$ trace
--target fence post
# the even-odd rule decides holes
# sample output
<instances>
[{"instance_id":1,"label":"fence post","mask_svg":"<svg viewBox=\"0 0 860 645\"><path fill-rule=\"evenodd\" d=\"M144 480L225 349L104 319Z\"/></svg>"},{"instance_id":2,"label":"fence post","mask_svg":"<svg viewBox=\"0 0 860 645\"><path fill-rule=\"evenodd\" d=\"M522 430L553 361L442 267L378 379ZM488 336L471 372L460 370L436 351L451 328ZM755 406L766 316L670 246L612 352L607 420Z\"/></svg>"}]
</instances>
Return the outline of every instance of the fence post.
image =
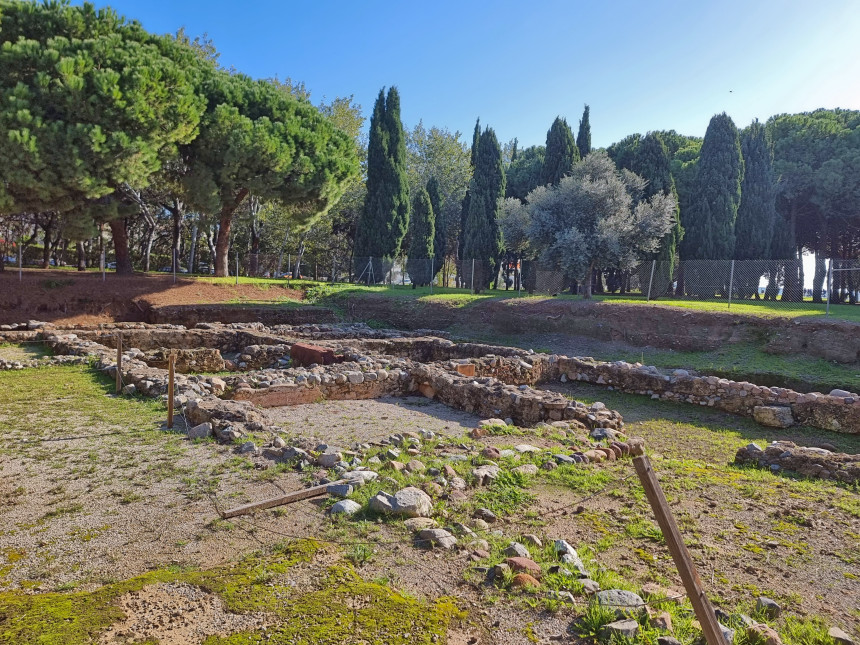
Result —
<instances>
[{"instance_id":1,"label":"fence post","mask_svg":"<svg viewBox=\"0 0 860 645\"><path fill-rule=\"evenodd\" d=\"M473 294L475 293L474 286L475 260L474 257L472 261L471 282L471 293Z\"/></svg>"},{"instance_id":2,"label":"fence post","mask_svg":"<svg viewBox=\"0 0 860 645\"><path fill-rule=\"evenodd\" d=\"M656 259L652 260L652 264L649 281L646 302L650 302L650 297L652 286L653 280L656 264Z\"/></svg>"},{"instance_id":3,"label":"fence post","mask_svg":"<svg viewBox=\"0 0 860 645\"><path fill-rule=\"evenodd\" d=\"M654 513L671 555L681 577L684 587L701 627L708 645L727 645L713 608L705 593L694 563L687 549L653 469L647 456L644 455L644 446L642 440L630 440L634 468L643 487L648 501Z\"/></svg>"},{"instance_id":4,"label":"fence post","mask_svg":"<svg viewBox=\"0 0 860 645\"><path fill-rule=\"evenodd\" d=\"M23 239L19 238L18 245L18 254L19 282L23 281L22 280L22 240Z\"/></svg>"},{"instance_id":5,"label":"fence post","mask_svg":"<svg viewBox=\"0 0 860 645\"><path fill-rule=\"evenodd\" d=\"M728 307L730 310L732 296L733 286L733 277L735 265L735 260L731 261L730 277L728 297Z\"/></svg>"},{"instance_id":6,"label":"fence post","mask_svg":"<svg viewBox=\"0 0 860 645\"><path fill-rule=\"evenodd\" d=\"M236 260L235 265L236 263L235 274L235 283L238 287L239 281L239 256L237 251L235 255Z\"/></svg>"},{"instance_id":7,"label":"fence post","mask_svg":"<svg viewBox=\"0 0 860 645\"><path fill-rule=\"evenodd\" d=\"M332 266L331 279L331 283L334 284L336 280L335 279L336 266L334 253L333 255L332 253Z\"/></svg>"},{"instance_id":8,"label":"fence post","mask_svg":"<svg viewBox=\"0 0 860 645\"><path fill-rule=\"evenodd\" d=\"M831 299L832 295L832 282L833 266L834 260L831 258L829 262L827 280L827 293L826 312L826 316L829 316L830 304Z\"/></svg>"},{"instance_id":9,"label":"fence post","mask_svg":"<svg viewBox=\"0 0 860 645\"><path fill-rule=\"evenodd\" d=\"M172 429L174 424L174 389L175 363L176 355L172 352L169 356L169 371L168 394L168 410L167 425L168 429Z\"/></svg>"},{"instance_id":10,"label":"fence post","mask_svg":"<svg viewBox=\"0 0 860 645\"><path fill-rule=\"evenodd\" d=\"M433 290L433 283L435 276L435 257L431 257L431 271L429 284L430 286L430 293L432 296Z\"/></svg>"},{"instance_id":11,"label":"fence post","mask_svg":"<svg viewBox=\"0 0 860 645\"><path fill-rule=\"evenodd\" d=\"M177 276L177 253L175 247L172 254L173 256L172 266L173 270L173 283L176 284Z\"/></svg>"},{"instance_id":12,"label":"fence post","mask_svg":"<svg viewBox=\"0 0 860 645\"><path fill-rule=\"evenodd\" d=\"M117 395L121 393L122 385L122 376L121 372L122 368L122 333L117 333L117 342L116 377L116 393Z\"/></svg>"},{"instance_id":13,"label":"fence post","mask_svg":"<svg viewBox=\"0 0 860 645\"><path fill-rule=\"evenodd\" d=\"M102 234L101 227L98 233L100 233L101 247L100 267L102 272L103 281L106 281L106 246Z\"/></svg>"}]
</instances>

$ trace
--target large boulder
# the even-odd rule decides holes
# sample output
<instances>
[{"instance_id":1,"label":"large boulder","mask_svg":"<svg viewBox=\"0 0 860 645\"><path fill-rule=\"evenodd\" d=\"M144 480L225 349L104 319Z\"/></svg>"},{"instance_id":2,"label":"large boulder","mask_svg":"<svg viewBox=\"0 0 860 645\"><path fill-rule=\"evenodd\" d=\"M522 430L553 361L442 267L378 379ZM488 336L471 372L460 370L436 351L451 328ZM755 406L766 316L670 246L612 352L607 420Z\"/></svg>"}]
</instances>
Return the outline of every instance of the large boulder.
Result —
<instances>
[{"instance_id":1,"label":"large boulder","mask_svg":"<svg viewBox=\"0 0 860 645\"><path fill-rule=\"evenodd\" d=\"M785 428L792 426L795 421L790 407L786 406L755 406L753 409L753 417L756 422L762 425L770 427Z\"/></svg>"},{"instance_id":2,"label":"large boulder","mask_svg":"<svg viewBox=\"0 0 860 645\"><path fill-rule=\"evenodd\" d=\"M369 508L377 512L414 517L429 517L432 512L432 499L423 491L414 487L407 487L392 495L382 492L370 499Z\"/></svg>"}]
</instances>

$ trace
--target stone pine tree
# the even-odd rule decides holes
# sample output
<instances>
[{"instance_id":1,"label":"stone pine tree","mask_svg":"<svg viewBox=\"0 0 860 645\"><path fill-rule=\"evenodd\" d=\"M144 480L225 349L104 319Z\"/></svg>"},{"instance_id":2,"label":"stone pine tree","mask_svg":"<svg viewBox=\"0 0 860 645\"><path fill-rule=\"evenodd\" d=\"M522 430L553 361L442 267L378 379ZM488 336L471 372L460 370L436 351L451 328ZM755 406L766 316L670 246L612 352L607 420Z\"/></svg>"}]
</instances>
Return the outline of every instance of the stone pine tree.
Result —
<instances>
[{"instance_id":1,"label":"stone pine tree","mask_svg":"<svg viewBox=\"0 0 860 645\"><path fill-rule=\"evenodd\" d=\"M586 157L591 151L591 132L589 116L590 114L590 109L587 103L584 107L583 115L579 123L578 134L576 140L576 144L579 152L580 158Z\"/></svg>"},{"instance_id":2,"label":"stone pine tree","mask_svg":"<svg viewBox=\"0 0 860 645\"><path fill-rule=\"evenodd\" d=\"M460 227L460 238L458 242L458 255L460 275L460 280L465 280L465 268L462 263L467 259L463 254L463 243L465 238L466 222L469 213L471 197L471 181L470 185L466 192L462 203ZM473 133L473 137L470 156L470 164L473 174L475 169L479 143L481 135L480 124L480 120L478 117Z\"/></svg>"},{"instance_id":3,"label":"stone pine tree","mask_svg":"<svg viewBox=\"0 0 860 645\"><path fill-rule=\"evenodd\" d=\"M505 193L505 174L501 148L495 133L492 129L488 128L481 134L478 144L473 177L470 186L470 196L469 210L463 233L463 260L469 266L463 266L467 277L471 283L471 265L474 258L474 283L476 292L487 288L495 276L503 246L501 230L498 221L500 202Z\"/></svg>"},{"instance_id":4,"label":"stone pine tree","mask_svg":"<svg viewBox=\"0 0 860 645\"><path fill-rule=\"evenodd\" d=\"M761 264L755 263L734 282L739 288L738 296L746 298L752 297L759 298L758 287L761 275L768 270L766 259L770 257L771 245L776 218L775 196L775 185L773 171L772 151L767 139L765 127L756 120L744 132L741 145L744 163L744 176L742 184L741 196L735 228L736 240L734 260L760 260Z\"/></svg>"},{"instance_id":5,"label":"stone pine tree","mask_svg":"<svg viewBox=\"0 0 860 645\"><path fill-rule=\"evenodd\" d=\"M724 113L712 117L703 140L690 208L682 222L685 232L682 248L682 256L686 260L729 260L733 258L735 247L735 225L740 199L744 167L738 130L730 117ZM692 276L689 272L685 275L688 291L691 295L712 296L717 292L725 292L729 271L725 271L725 277L711 269L703 268Z\"/></svg>"},{"instance_id":6,"label":"stone pine tree","mask_svg":"<svg viewBox=\"0 0 860 645\"><path fill-rule=\"evenodd\" d=\"M570 173L573 167L581 158L571 130L565 119L557 117L547 134L545 159L541 170L540 185L557 185L561 178Z\"/></svg>"},{"instance_id":7,"label":"stone pine tree","mask_svg":"<svg viewBox=\"0 0 860 645\"><path fill-rule=\"evenodd\" d=\"M422 187L418 191L413 200L411 218L411 241L408 253L407 268L413 287L428 285L432 281L431 259L434 255L435 221L431 198L427 190Z\"/></svg>"},{"instance_id":8,"label":"stone pine tree","mask_svg":"<svg viewBox=\"0 0 860 645\"><path fill-rule=\"evenodd\" d=\"M433 242L433 256L434 260L433 265L434 275L441 270L447 255L447 224L442 206L438 181L434 176L429 179L426 187L434 217L434 224L435 230Z\"/></svg>"},{"instance_id":9,"label":"stone pine tree","mask_svg":"<svg viewBox=\"0 0 860 645\"><path fill-rule=\"evenodd\" d=\"M367 191L364 209L357 226L354 256L357 260L355 270L362 280L379 282L383 280L389 269L392 259L400 253L402 242L408 228L410 207L407 174L406 138L400 118L400 99L398 90L391 86L386 97L383 87L376 101L370 124L367 165ZM367 258L374 258L370 264Z\"/></svg>"},{"instance_id":10,"label":"stone pine tree","mask_svg":"<svg viewBox=\"0 0 860 645\"><path fill-rule=\"evenodd\" d=\"M661 241L657 252L646 256L645 260L656 260L658 264L654 265L648 262L643 263L640 273L640 282L646 290L649 283L651 295L663 295L672 284L678 253L678 247L683 236L683 229L680 222L680 213L674 179L671 174L671 161L668 149L659 133L649 132L637 145L631 170L647 181L644 191L644 198L649 199L655 195L662 194L673 197L675 205L672 226ZM650 272L651 266L655 269L653 279Z\"/></svg>"}]
</instances>

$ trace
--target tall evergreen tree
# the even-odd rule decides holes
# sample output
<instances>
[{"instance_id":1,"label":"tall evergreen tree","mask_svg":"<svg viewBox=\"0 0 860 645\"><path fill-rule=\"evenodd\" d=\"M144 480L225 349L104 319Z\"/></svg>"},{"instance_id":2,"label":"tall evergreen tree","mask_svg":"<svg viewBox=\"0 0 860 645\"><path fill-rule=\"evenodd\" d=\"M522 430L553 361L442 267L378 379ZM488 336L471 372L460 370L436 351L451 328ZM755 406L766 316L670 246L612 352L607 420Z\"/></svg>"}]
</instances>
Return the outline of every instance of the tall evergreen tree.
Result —
<instances>
[{"instance_id":1,"label":"tall evergreen tree","mask_svg":"<svg viewBox=\"0 0 860 645\"><path fill-rule=\"evenodd\" d=\"M462 259L470 265L463 270L471 271L471 260L475 259L475 270L474 281L476 292L486 288L494 278L496 265L503 249L502 236L498 221L500 202L505 193L505 174L501 148L494 131L488 127L481 135L478 144L473 177L470 187L469 211L464 229Z\"/></svg>"},{"instance_id":2,"label":"tall evergreen tree","mask_svg":"<svg viewBox=\"0 0 860 645\"><path fill-rule=\"evenodd\" d=\"M741 194L741 181L745 172L738 131L731 118L723 112L711 119L704 138L698 163L693 196L688 213L684 214L683 226L686 232L682 246L682 256L686 259L732 259L735 248L735 225Z\"/></svg>"},{"instance_id":3,"label":"tall evergreen tree","mask_svg":"<svg viewBox=\"0 0 860 645\"><path fill-rule=\"evenodd\" d=\"M510 164L517 160L518 154L518 139L515 137L513 141L511 154L510 159Z\"/></svg>"},{"instance_id":4,"label":"tall evergreen tree","mask_svg":"<svg viewBox=\"0 0 860 645\"><path fill-rule=\"evenodd\" d=\"M384 89L380 90L371 119L367 166L367 192L364 209L357 226L355 246L355 257L392 258L400 253L402 242L408 228L410 203L406 167L406 138L400 118L400 98L396 87L391 87L385 97ZM373 278L378 281L382 279L387 270L381 261L374 268ZM364 267L356 266L356 271L363 271Z\"/></svg>"},{"instance_id":5,"label":"tall evergreen tree","mask_svg":"<svg viewBox=\"0 0 860 645\"><path fill-rule=\"evenodd\" d=\"M662 294L668 289L672 282L678 254L678 247L683 236L683 229L680 222L680 212L675 184L671 174L671 162L668 149L659 133L649 131L636 148L632 170L648 182L644 190L644 196L647 200L658 194L672 196L675 205L673 213L672 227L662 239L658 251L646 258L658 262L659 271L655 272L653 279L649 276L652 294Z\"/></svg>"},{"instance_id":6,"label":"tall evergreen tree","mask_svg":"<svg viewBox=\"0 0 860 645\"><path fill-rule=\"evenodd\" d=\"M467 190L462 203L460 227L460 235L458 243L458 257L460 261L460 275L464 275L464 268L461 263L465 256L463 254L463 246L465 238L466 224L469 214L471 198L471 182ZM475 168L481 134L480 125L480 119L478 118L475 126L470 154L470 163L474 177Z\"/></svg>"},{"instance_id":7,"label":"tall evergreen tree","mask_svg":"<svg viewBox=\"0 0 860 645\"><path fill-rule=\"evenodd\" d=\"M765 126L756 120L744 133L742 141L742 151L744 162L744 175L740 202L735 229L737 241L734 257L741 260L769 258L776 214L775 205L775 185L773 173L772 151L767 140Z\"/></svg>"},{"instance_id":8,"label":"tall evergreen tree","mask_svg":"<svg viewBox=\"0 0 860 645\"><path fill-rule=\"evenodd\" d=\"M447 254L446 239L447 228L441 202L438 180L433 176L428 180L426 188L434 216L434 227L435 231L433 243L433 256L435 260L434 264L436 271L440 270Z\"/></svg>"},{"instance_id":9,"label":"tall evergreen tree","mask_svg":"<svg viewBox=\"0 0 860 645\"><path fill-rule=\"evenodd\" d=\"M541 146L532 146L517 152L517 156L506 169L506 197L514 197L523 201L529 193L540 184L540 179L545 157L545 148Z\"/></svg>"},{"instance_id":10,"label":"tall evergreen tree","mask_svg":"<svg viewBox=\"0 0 860 645\"><path fill-rule=\"evenodd\" d=\"M410 276L413 288L429 284L432 278L431 269L431 259L434 254L435 221L430 195L422 186L414 197L412 205L411 224L410 228L411 240L408 253L407 270Z\"/></svg>"},{"instance_id":11,"label":"tall evergreen tree","mask_svg":"<svg viewBox=\"0 0 860 645\"><path fill-rule=\"evenodd\" d=\"M584 108L582 119L580 120L576 144L581 158L585 157L592 151L591 142L591 132L589 116L590 114L590 107L586 104Z\"/></svg>"},{"instance_id":12,"label":"tall evergreen tree","mask_svg":"<svg viewBox=\"0 0 860 645\"><path fill-rule=\"evenodd\" d=\"M540 177L540 185L557 185L561 178L569 173L573 167L581 158L571 130L565 119L557 117L547 134L546 154Z\"/></svg>"}]
</instances>

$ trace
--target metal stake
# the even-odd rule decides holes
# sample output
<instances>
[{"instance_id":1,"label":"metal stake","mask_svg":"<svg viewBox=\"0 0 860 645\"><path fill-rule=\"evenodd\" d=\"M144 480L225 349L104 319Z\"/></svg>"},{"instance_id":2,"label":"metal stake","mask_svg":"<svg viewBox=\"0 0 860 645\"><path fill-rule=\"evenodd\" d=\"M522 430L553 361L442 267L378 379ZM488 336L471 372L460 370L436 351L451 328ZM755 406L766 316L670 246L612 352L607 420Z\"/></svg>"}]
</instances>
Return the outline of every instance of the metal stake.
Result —
<instances>
[{"instance_id":1,"label":"metal stake","mask_svg":"<svg viewBox=\"0 0 860 645\"><path fill-rule=\"evenodd\" d=\"M731 261L730 277L728 297L728 307L730 310L732 296L733 286L733 277L735 265L735 260Z\"/></svg>"},{"instance_id":2,"label":"metal stake","mask_svg":"<svg viewBox=\"0 0 860 645\"><path fill-rule=\"evenodd\" d=\"M656 259L652 260L652 264L649 281L647 297L645 302L650 302L650 295L652 287L654 274L656 265Z\"/></svg>"}]
</instances>

